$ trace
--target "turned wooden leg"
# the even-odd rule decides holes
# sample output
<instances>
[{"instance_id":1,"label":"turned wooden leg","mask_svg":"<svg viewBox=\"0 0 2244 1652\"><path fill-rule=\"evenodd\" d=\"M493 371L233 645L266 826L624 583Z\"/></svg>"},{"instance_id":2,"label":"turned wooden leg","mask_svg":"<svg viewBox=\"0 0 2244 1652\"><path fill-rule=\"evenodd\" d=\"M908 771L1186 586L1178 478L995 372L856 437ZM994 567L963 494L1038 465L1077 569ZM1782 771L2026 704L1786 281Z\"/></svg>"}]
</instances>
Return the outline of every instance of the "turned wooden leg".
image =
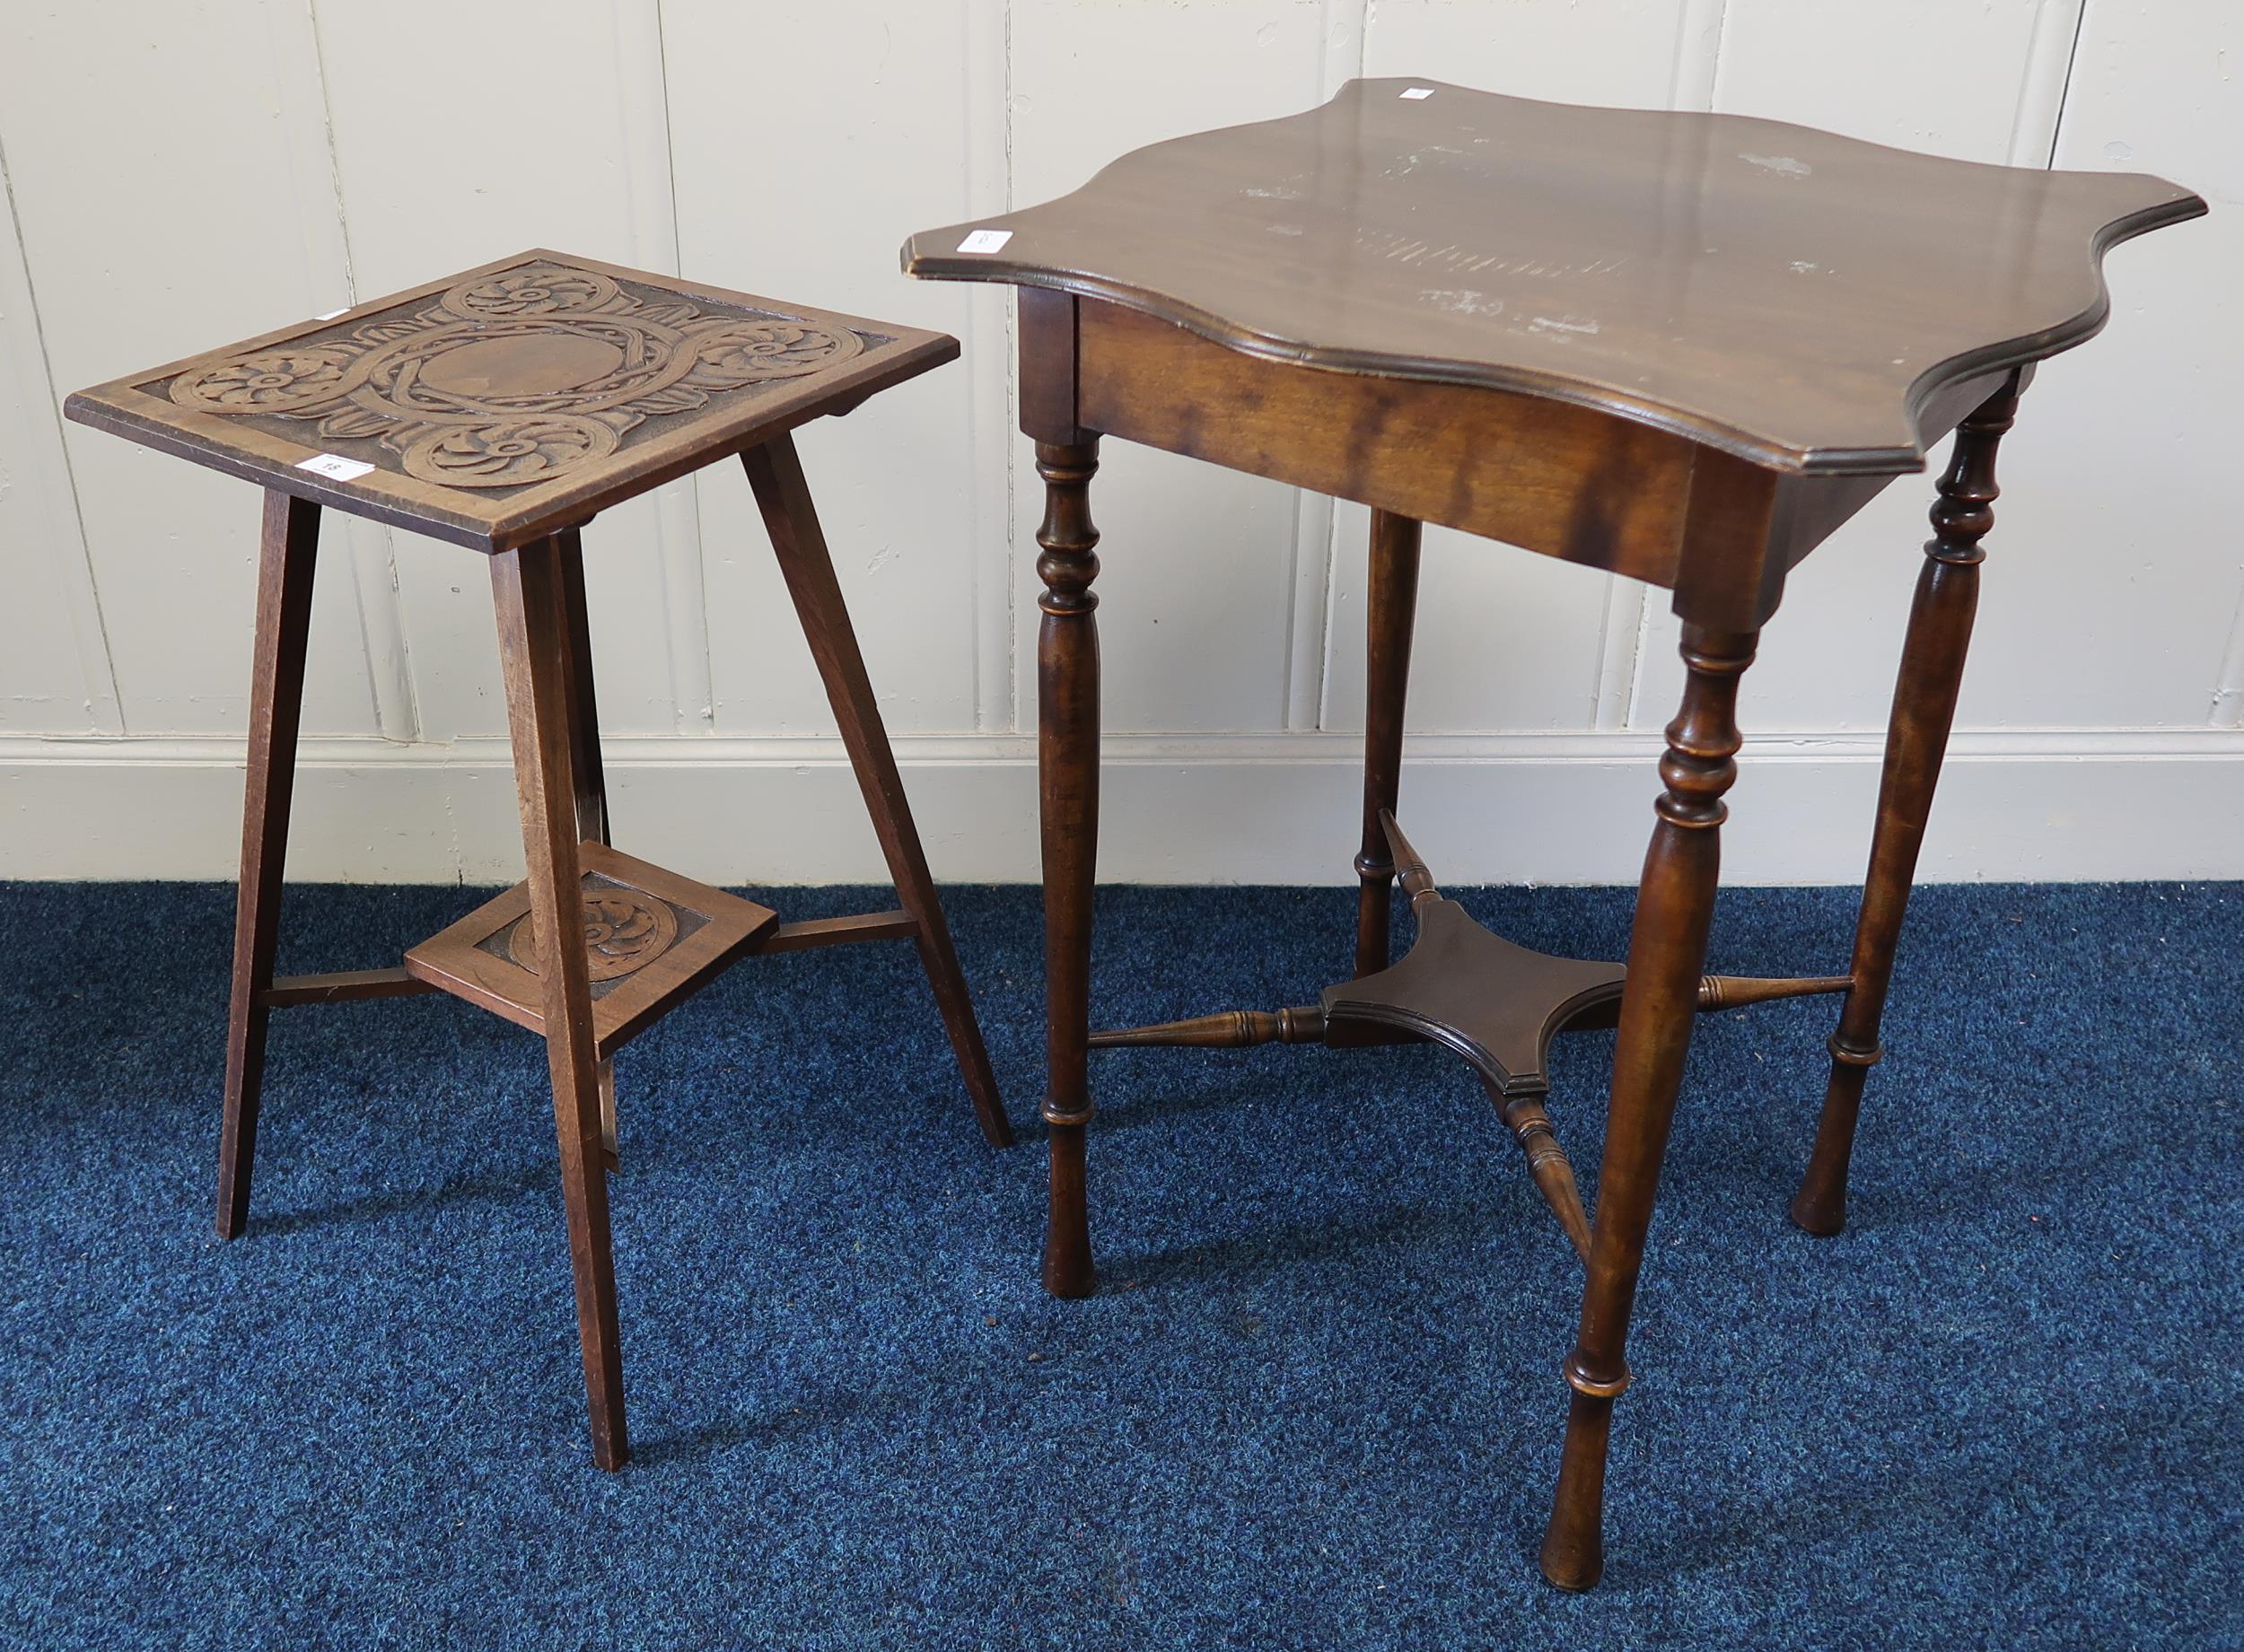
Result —
<instances>
[{"instance_id":1,"label":"turned wooden leg","mask_svg":"<svg viewBox=\"0 0 2244 1652\"><path fill-rule=\"evenodd\" d=\"M1611 1409L1630 1379L1625 1354L1626 1333L1672 1114L1694 1023L1719 873L1719 834L1740 740L1733 716L1739 680L1752 657L1756 637L1686 625L1681 642L1687 677L1680 712L1667 730L1657 818L1640 886L1619 1018L1608 1125L1577 1342L1563 1368L1573 1393L1555 1503L1541 1555L1543 1574L1560 1587L1586 1590L1601 1575L1603 1481Z\"/></svg>"},{"instance_id":2,"label":"turned wooden leg","mask_svg":"<svg viewBox=\"0 0 2244 1652\"><path fill-rule=\"evenodd\" d=\"M1380 816L1397 809L1407 695L1419 572L1422 529L1417 520L1382 511L1372 511L1367 614L1366 722L1363 832L1355 869L1361 880L1355 974L1359 978L1389 966L1390 891L1395 867Z\"/></svg>"},{"instance_id":3,"label":"turned wooden leg","mask_svg":"<svg viewBox=\"0 0 2244 1652\"><path fill-rule=\"evenodd\" d=\"M578 840L611 843L600 742L580 529L572 528L556 536L563 608L571 723L571 751ZM618 1122L613 1058L599 1062L599 1078L604 1163L610 1171L619 1168Z\"/></svg>"},{"instance_id":4,"label":"turned wooden leg","mask_svg":"<svg viewBox=\"0 0 2244 1652\"><path fill-rule=\"evenodd\" d=\"M743 452L744 465L903 906L916 922L919 953L983 1133L994 1146L1010 1145L1012 1135L968 989L807 485L791 435Z\"/></svg>"},{"instance_id":5,"label":"turned wooden leg","mask_svg":"<svg viewBox=\"0 0 2244 1652\"><path fill-rule=\"evenodd\" d=\"M533 932L540 937L542 1003L595 1464L604 1469L619 1469L628 1458L600 1097L599 1060L593 1028L577 847L579 783L574 774L568 607L561 544L550 538L492 557L492 572L519 801L522 818Z\"/></svg>"},{"instance_id":6,"label":"turned wooden leg","mask_svg":"<svg viewBox=\"0 0 2244 1652\"><path fill-rule=\"evenodd\" d=\"M2014 383L1983 405L1961 424L1930 517L1934 531L1916 587L1890 715L1876 822L1851 966L1852 985L1829 1047L1834 1062L1813 1151L1790 1215L1810 1234L1836 1235L1845 1225L1848 1171L1861 1100L1870 1068L1882 1057L1879 1036L1898 937L1952 721L1977 602L1982 538L1993 527L1996 455L2001 437L2011 426L2019 397Z\"/></svg>"},{"instance_id":7,"label":"turned wooden leg","mask_svg":"<svg viewBox=\"0 0 2244 1652\"><path fill-rule=\"evenodd\" d=\"M1094 1111L1087 1086L1090 959L1092 933L1100 770L1100 660L1095 617L1098 534L1089 512L1088 488L1099 463L1096 436L1077 444L1037 443L1038 469L1046 485L1046 513L1037 536L1042 552L1037 568L1045 586L1039 646L1040 820L1044 891L1047 1029L1047 1093L1041 1113L1050 1131L1050 1205L1043 1267L1044 1287L1056 1297L1079 1298L1091 1294L1097 1283L1087 1223L1083 1132Z\"/></svg>"},{"instance_id":8,"label":"turned wooden leg","mask_svg":"<svg viewBox=\"0 0 2244 1652\"><path fill-rule=\"evenodd\" d=\"M234 940L216 1214L216 1233L230 1241L247 1223L269 1010L264 997L272 982L295 764L320 514L317 504L269 490L264 500L250 695L242 843Z\"/></svg>"}]
</instances>

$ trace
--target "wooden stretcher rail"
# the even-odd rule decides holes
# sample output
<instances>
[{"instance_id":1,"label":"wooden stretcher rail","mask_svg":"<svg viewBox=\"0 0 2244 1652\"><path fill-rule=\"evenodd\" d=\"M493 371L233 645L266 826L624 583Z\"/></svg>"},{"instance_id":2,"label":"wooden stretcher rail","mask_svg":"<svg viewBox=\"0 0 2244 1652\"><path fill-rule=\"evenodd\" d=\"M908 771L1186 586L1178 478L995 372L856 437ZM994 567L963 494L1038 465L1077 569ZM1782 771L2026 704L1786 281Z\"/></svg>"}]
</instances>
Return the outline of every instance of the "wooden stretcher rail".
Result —
<instances>
[{"instance_id":1,"label":"wooden stretcher rail","mask_svg":"<svg viewBox=\"0 0 2244 1652\"><path fill-rule=\"evenodd\" d=\"M320 1003L416 995L438 990L430 983L408 975L402 966L381 969L321 974L278 978L262 993L262 1001L268 1007L277 1008L310 1003Z\"/></svg>"},{"instance_id":2,"label":"wooden stretcher rail","mask_svg":"<svg viewBox=\"0 0 2244 1652\"><path fill-rule=\"evenodd\" d=\"M919 924L908 913L900 910L850 914L830 918L783 923L776 927L757 950L765 954L796 951L862 941L916 937Z\"/></svg>"}]
</instances>

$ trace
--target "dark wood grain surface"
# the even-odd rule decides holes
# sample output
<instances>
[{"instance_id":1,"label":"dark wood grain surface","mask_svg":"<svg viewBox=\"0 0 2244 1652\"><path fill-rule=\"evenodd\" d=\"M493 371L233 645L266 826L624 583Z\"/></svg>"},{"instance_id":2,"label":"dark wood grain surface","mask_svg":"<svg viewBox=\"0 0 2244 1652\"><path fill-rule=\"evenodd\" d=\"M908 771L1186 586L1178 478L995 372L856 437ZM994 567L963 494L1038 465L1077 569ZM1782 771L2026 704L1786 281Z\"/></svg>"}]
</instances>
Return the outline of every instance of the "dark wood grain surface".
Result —
<instances>
[{"instance_id":1,"label":"dark wood grain surface","mask_svg":"<svg viewBox=\"0 0 2244 1652\"><path fill-rule=\"evenodd\" d=\"M778 922L776 912L615 850L594 837L575 845L579 871L591 876L582 892L592 1036L602 1061L758 945ZM533 889L527 880L513 887L406 952L405 969L414 977L539 1033L547 1031L542 938L530 931ZM636 925L618 921L634 912L645 917ZM603 947L601 939L610 928L621 937Z\"/></svg>"},{"instance_id":2,"label":"dark wood grain surface","mask_svg":"<svg viewBox=\"0 0 2244 1652\"><path fill-rule=\"evenodd\" d=\"M2154 177L2011 169L1924 156L1780 123L1724 115L1590 109L1513 99L1431 81L1363 80L1304 114L1172 140L1124 155L1072 196L913 237L903 250L908 274L1056 288L1144 310L1251 354L1357 372L1505 388L1602 408L1792 473L1891 474L1920 469L1926 441L1917 415L1943 386L2053 354L2092 337L2108 311L2099 256L2112 243L2206 210L2198 197ZM960 251L975 231L1011 232L993 252Z\"/></svg>"},{"instance_id":3,"label":"dark wood grain surface","mask_svg":"<svg viewBox=\"0 0 2244 1652\"><path fill-rule=\"evenodd\" d=\"M1603 1570L1603 1493L1613 1403L1630 1383L1626 1335L1696 1014L1806 993L1847 993L1821 1132L1794 1216L1814 1232L1839 1227L1855 1112L1963 661L1980 539L1992 523L1993 449L2038 361L2091 337L2108 312L2100 255L2118 240L2202 214L2202 200L2156 179L1971 166L1756 119L1540 105L1428 82L1365 81L1310 113L1141 149L1061 201L917 236L904 249L907 273L1019 286L1020 420L1046 485L1038 664L1050 1165L1044 1285L1061 1298L1096 1289L1086 1170L1089 1049L1437 1040L1471 1062L1585 1266L1567 1431L1540 1566L1553 1584L1587 1589ZM1098 538L1088 498L1102 437L1144 443L1373 508L1357 977L1308 1005L1090 1034L1099 782ZM1430 520L1671 589L1687 684L1657 768L1661 783L1626 968L1531 954L1479 930L1447 902L1394 823L1420 524ZM1704 974L1736 752L1738 685L1795 564L1959 424L1901 673L1862 924L1847 976L1712 978ZM1617 1027L1596 1209L1586 1211L1544 1104L1544 1050L1554 1031L1596 1023ZM1398 873L1420 926L1412 952L1388 968L1389 877Z\"/></svg>"},{"instance_id":4,"label":"dark wood grain surface","mask_svg":"<svg viewBox=\"0 0 2244 1652\"><path fill-rule=\"evenodd\" d=\"M824 415L846 411L872 393L956 358L951 337L539 249L74 394L66 404L66 416L298 496L491 552L511 549L579 524L601 509ZM327 458L370 469L339 476L302 468Z\"/></svg>"}]
</instances>

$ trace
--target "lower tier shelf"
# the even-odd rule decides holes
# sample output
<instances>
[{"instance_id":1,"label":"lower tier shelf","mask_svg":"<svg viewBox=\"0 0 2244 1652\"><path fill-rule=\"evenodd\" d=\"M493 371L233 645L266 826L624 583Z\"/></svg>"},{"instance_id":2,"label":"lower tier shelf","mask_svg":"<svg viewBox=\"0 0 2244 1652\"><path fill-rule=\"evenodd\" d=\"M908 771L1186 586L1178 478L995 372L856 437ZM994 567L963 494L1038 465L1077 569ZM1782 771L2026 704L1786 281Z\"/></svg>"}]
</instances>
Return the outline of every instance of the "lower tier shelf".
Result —
<instances>
[{"instance_id":1,"label":"lower tier shelf","mask_svg":"<svg viewBox=\"0 0 2244 1652\"><path fill-rule=\"evenodd\" d=\"M594 1035L600 1056L605 1057L766 940L779 920L775 911L627 855L601 843L580 843L583 920L583 941L590 962ZM541 1034L546 1027L539 970L544 941L532 933L528 884L518 884L406 953L405 970L416 979Z\"/></svg>"}]
</instances>

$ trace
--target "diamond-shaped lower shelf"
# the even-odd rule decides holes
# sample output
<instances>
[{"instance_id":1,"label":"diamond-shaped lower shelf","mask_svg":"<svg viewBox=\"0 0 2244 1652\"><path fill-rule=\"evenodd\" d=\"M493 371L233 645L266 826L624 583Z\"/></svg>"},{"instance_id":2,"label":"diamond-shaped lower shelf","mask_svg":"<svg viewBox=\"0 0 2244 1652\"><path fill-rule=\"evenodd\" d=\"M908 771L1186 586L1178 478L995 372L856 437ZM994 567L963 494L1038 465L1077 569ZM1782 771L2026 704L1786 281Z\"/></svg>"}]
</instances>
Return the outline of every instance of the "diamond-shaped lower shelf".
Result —
<instances>
[{"instance_id":1,"label":"diamond-shaped lower shelf","mask_svg":"<svg viewBox=\"0 0 2244 1652\"><path fill-rule=\"evenodd\" d=\"M584 920L583 940L590 959L594 1030L599 1053L604 1058L758 944L778 920L775 911L627 856L599 842L579 844ZM406 953L406 971L423 981L539 1033L544 1031L539 940L532 934L527 883L517 885Z\"/></svg>"}]
</instances>

